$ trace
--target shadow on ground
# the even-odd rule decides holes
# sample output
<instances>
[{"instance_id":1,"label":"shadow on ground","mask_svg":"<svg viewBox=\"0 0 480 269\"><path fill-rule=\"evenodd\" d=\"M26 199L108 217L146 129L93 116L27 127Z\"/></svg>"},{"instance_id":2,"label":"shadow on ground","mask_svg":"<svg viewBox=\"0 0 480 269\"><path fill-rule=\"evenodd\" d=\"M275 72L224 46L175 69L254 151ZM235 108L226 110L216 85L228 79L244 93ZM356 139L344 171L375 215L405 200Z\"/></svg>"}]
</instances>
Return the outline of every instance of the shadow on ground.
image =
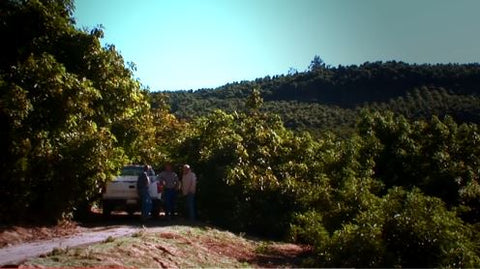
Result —
<instances>
[{"instance_id":1,"label":"shadow on ground","mask_svg":"<svg viewBox=\"0 0 480 269\"><path fill-rule=\"evenodd\" d=\"M206 224L200 221L190 221L186 220L183 216L176 216L171 219L167 219L163 213L156 217L151 218L146 221L141 221L141 216L138 212L132 215L128 215L127 213L123 212L114 212L109 216L103 216L101 212L97 212L93 211L86 217L81 220L77 221L80 226L88 228L96 228L103 227L107 228L119 226L146 227L146 228L171 226L175 225L199 227L205 226Z\"/></svg>"}]
</instances>

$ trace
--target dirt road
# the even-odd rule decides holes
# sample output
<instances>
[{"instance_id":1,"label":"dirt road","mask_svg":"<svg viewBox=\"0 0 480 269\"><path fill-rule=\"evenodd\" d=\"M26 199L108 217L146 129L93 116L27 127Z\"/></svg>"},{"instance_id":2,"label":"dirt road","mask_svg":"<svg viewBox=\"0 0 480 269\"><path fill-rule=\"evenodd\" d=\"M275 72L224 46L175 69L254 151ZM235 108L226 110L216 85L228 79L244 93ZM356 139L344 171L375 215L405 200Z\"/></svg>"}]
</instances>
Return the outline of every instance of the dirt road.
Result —
<instances>
[{"instance_id":1,"label":"dirt road","mask_svg":"<svg viewBox=\"0 0 480 269\"><path fill-rule=\"evenodd\" d=\"M83 245L91 244L103 241L110 237L114 238L132 234L144 228L138 226L121 225L115 226L92 228L82 233L70 236L38 241L34 242L24 243L6 247L0 249L0 266L16 265L28 259L49 253L56 248L62 248L60 249L70 248ZM161 231L165 227L158 227L154 228L149 228L149 230L156 230Z\"/></svg>"},{"instance_id":2,"label":"dirt road","mask_svg":"<svg viewBox=\"0 0 480 269\"><path fill-rule=\"evenodd\" d=\"M133 267L160 267L156 262L172 267L218 267L220 261L224 261L224 267L245 267L246 265L256 267L296 267L301 265L301 257L310 251L309 247L253 238L246 239L241 235L236 235L226 231L222 231L200 222L192 223L179 218L172 221L167 221L162 218L155 220L151 220L144 224L139 221L139 216L114 215L108 220L95 216L87 222L81 223L67 235L62 236L61 232L47 238L35 236L36 232L32 233L37 240L31 241L31 236L24 241L13 241L0 247L0 267L29 266L36 265L48 267L120 265L129 264ZM111 248L115 249L112 257ZM106 250L105 246L111 247Z\"/></svg>"},{"instance_id":3,"label":"dirt road","mask_svg":"<svg viewBox=\"0 0 480 269\"><path fill-rule=\"evenodd\" d=\"M272 241L233 233L203 224L198 223L198 225L170 225L162 227L152 227L136 232L130 236L123 236L116 238L109 238L101 242L78 247L59 250L55 250L48 255L32 259L20 264L20 268L136 268L285 268L304 267L304 258L312 254L309 246L298 245L289 243Z\"/></svg>"}]
</instances>

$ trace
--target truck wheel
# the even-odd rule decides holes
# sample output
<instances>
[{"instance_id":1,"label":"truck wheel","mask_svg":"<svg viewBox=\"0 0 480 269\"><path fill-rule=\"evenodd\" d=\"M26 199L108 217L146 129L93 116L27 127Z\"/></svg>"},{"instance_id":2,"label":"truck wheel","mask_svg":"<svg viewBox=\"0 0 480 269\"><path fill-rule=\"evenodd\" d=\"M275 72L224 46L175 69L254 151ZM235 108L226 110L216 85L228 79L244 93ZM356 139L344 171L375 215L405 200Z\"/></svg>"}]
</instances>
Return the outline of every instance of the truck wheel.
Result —
<instances>
[{"instance_id":1,"label":"truck wheel","mask_svg":"<svg viewBox=\"0 0 480 269\"><path fill-rule=\"evenodd\" d=\"M103 208L102 212L104 217L108 217L110 216L113 209L113 207L109 202L105 201L103 203Z\"/></svg>"},{"instance_id":2,"label":"truck wheel","mask_svg":"<svg viewBox=\"0 0 480 269\"><path fill-rule=\"evenodd\" d=\"M135 209L132 209L130 208L126 210L126 211L129 216L133 216L135 212Z\"/></svg>"}]
</instances>

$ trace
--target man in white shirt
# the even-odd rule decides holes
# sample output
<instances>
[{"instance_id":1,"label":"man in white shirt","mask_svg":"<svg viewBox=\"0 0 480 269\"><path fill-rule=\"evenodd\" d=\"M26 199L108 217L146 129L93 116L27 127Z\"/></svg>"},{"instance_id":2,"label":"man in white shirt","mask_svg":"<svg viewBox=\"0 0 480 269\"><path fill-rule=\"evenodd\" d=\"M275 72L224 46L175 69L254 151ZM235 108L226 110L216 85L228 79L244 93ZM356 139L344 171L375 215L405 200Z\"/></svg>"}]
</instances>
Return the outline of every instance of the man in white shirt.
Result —
<instances>
[{"instance_id":1,"label":"man in white shirt","mask_svg":"<svg viewBox=\"0 0 480 269\"><path fill-rule=\"evenodd\" d=\"M186 207L189 217L191 221L195 220L195 201L196 183L197 179L196 176L191 170L190 166L186 163L183 167L182 186L182 192L183 194L186 198Z\"/></svg>"}]
</instances>

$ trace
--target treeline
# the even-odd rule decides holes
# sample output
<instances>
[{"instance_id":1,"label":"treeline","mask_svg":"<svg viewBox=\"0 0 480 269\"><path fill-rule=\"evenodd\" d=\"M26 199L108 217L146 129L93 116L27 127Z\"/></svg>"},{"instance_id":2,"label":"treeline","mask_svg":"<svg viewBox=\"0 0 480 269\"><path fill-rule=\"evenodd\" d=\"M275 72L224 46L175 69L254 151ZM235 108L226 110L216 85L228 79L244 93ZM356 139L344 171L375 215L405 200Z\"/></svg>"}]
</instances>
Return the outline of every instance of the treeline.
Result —
<instances>
[{"instance_id":1,"label":"treeline","mask_svg":"<svg viewBox=\"0 0 480 269\"><path fill-rule=\"evenodd\" d=\"M307 130L313 133L318 133L326 130L344 132L352 127L358 112L365 108L386 109L400 113L411 119L427 119L433 115L450 115L459 122L479 122L480 64L454 64L420 65L397 62L378 62L359 65L331 67L324 64L316 57L308 71L264 78L236 83L231 83L215 89L204 89L196 91L183 91L159 93L168 95L172 112L180 118L190 119L207 114L215 109L221 109L228 112L242 111L242 99L247 97L252 88L258 88L265 102L263 111L279 114L289 128L296 130Z\"/></svg>"},{"instance_id":2,"label":"treeline","mask_svg":"<svg viewBox=\"0 0 480 269\"><path fill-rule=\"evenodd\" d=\"M328 67L316 59L307 72L224 86L217 90L208 91L150 94L142 89L113 45L101 46L102 29L78 30L72 18L73 4L67 0L0 1L0 34L5 40L0 65L0 171L1 189L0 223L14 223L20 221L54 221L78 216L100 197L101 188L125 163L147 163L159 167L166 161L191 164L198 176L198 206L200 219L232 230L311 244L314 253L305 259L305 267L480 267L480 187L479 183L480 149L480 132L478 124L478 100L476 95L477 65L408 65L401 63L376 63L355 67ZM290 92L295 82L303 85L296 95ZM344 96L351 92L357 97Z\"/></svg>"}]
</instances>

